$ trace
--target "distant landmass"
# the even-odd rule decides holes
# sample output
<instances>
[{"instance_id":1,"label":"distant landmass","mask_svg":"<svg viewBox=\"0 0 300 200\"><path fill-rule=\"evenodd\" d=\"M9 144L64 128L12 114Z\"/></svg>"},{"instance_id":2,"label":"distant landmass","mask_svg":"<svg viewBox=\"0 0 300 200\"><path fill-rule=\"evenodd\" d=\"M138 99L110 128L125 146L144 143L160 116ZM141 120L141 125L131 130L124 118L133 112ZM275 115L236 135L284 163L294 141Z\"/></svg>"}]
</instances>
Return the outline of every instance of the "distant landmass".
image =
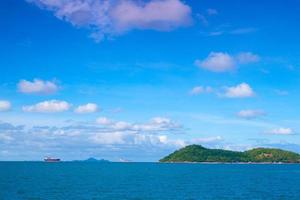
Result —
<instances>
[{"instance_id":1,"label":"distant landmass","mask_svg":"<svg viewBox=\"0 0 300 200\"><path fill-rule=\"evenodd\" d=\"M103 159L98 159L91 157L85 160L73 160L76 162L110 162L110 161Z\"/></svg>"},{"instance_id":2,"label":"distant landmass","mask_svg":"<svg viewBox=\"0 0 300 200\"><path fill-rule=\"evenodd\" d=\"M300 163L300 154L295 153L290 151L280 150L282 149L268 148L257 148L250 150L242 152L226 150L218 149L209 149L204 147L200 145L189 145L172 153L158 161L163 162L205 162L212 163L216 162L227 163L284 163Z\"/></svg>"}]
</instances>

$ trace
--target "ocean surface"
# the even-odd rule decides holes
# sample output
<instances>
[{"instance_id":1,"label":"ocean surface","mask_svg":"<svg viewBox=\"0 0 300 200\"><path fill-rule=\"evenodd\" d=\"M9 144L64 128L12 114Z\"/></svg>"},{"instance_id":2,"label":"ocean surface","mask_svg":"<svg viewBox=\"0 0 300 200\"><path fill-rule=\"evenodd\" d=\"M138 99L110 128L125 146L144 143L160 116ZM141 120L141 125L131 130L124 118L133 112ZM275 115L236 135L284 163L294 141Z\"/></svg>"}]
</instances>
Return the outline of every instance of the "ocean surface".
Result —
<instances>
[{"instance_id":1,"label":"ocean surface","mask_svg":"<svg viewBox=\"0 0 300 200\"><path fill-rule=\"evenodd\" d=\"M209 199L220 200L224 199L232 200L236 199L293 200L300 200L300 165L292 164L272 165L254 164L250 165L236 164L173 164L151 163L96 163L74 162L49 163L39 162L0 162L0 199L3 200L76 200L90 200L102 199L113 200L132 199L136 200L141 199L149 200L155 199L190 200L197 199L202 200Z\"/></svg>"}]
</instances>

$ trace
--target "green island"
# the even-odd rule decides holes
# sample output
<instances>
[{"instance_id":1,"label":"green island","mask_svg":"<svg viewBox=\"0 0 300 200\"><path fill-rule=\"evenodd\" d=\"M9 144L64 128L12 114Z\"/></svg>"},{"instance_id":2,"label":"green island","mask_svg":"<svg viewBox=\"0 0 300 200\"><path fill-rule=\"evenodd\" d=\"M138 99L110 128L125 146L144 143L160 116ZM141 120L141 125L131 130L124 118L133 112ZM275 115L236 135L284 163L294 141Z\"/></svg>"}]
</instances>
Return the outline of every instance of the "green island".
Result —
<instances>
[{"instance_id":1,"label":"green island","mask_svg":"<svg viewBox=\"0 0 300 200\"><path fill-rule=\"evenodd\" d=\"M280 150L282 149L268 148L254 148L254 149L242 152L226 150L218 149L209 149L204 147L200 145L190 145L178 150L177 150L169 155L158 161L161 162L191 162L214 163L300 163L300 154L295 153L290 151Z\"/></svg>"}]
</instances>

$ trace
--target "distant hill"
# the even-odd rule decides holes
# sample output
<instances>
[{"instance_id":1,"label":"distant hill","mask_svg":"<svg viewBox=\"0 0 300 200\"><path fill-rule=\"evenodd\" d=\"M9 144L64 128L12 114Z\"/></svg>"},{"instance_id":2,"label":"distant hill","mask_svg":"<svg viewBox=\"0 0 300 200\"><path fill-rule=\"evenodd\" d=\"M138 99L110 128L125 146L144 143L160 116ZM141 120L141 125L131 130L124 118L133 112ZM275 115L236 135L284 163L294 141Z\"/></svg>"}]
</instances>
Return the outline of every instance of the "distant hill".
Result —
<instances>
[{"instance_id":1,"label":"distant hill","mask_svg":"<svg viewBox=\"0 0 300 200\"><path fill-rule=\"evenodd\" d=\"M242 152L225 150L219 149L209 149L204 147L200 145L189 145L172 153L169 155L161 159L160 162L224 162L228 163L237 162L254 162L260 163L264 162L269 163L300 163L300 155L296 153L279 149L271 148L257 148L250 150Z\"/></svg>"},{"instance_id":2,"label":"distant hill","mask_svg":"<svg viewBox=\"0 0 300 200\"><path fill-rule=\"evenodd\" d=\"M95 158L91 157L85 160L75 160L75 162L110 162L110 161L102 159L99 160Z\"/></svg>"}]
</instances>

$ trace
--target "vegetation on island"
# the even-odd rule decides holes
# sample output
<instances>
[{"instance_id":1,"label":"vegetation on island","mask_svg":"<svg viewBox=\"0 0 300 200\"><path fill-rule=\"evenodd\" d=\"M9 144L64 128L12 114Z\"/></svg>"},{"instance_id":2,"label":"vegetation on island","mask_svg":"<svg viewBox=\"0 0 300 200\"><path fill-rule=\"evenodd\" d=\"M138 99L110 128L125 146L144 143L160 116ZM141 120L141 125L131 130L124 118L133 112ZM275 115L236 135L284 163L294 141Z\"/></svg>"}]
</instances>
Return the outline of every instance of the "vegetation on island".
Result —
<instances>
[{"instance_id":1,"label":"vegetation on island","mask_svg":"<svg viewBox=\"0 0 300 200\"><path fill-rule=\"evenodd\" d=\"M227 163L240 162L244 163L248 162L261 163L300 163L300 154L295 153L290 151L280 150L282 149L268 148L257 148L250 150L242 152L226 150L218 149L209 149L204 147L200 145L189 145L172 153L169 155L161 159L160 162L220 162Z\"/></svg>"}]
</instances>

